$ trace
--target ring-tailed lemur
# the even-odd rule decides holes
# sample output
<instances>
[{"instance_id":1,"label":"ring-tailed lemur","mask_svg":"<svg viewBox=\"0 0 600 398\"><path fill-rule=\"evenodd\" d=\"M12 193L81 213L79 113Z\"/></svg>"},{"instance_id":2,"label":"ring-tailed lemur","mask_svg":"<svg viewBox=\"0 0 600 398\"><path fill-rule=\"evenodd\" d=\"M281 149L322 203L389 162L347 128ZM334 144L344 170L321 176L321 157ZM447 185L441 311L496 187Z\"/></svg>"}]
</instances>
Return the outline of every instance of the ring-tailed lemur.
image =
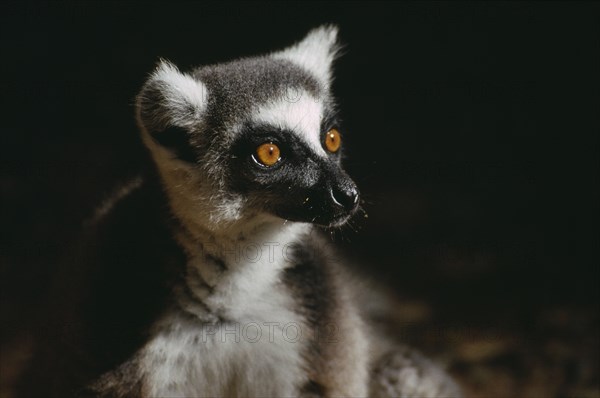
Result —
<instances>
[{"instance_id":1,"label":"ring-tailed lemur","mask_svg":"<svg viewBox=\"0 0 600 398\"><path fill-rule=\"evenodd\" d=\"M181 72L170 62L161 61L137 97L137 119L150 159L145 175L122 187L96 214L93 225L76 256L58 277L61 288L56 289L33 364L22 381L23 396L186 397L250 396L271 397L312 396L421 396L425 397L460 396L457 386L436 366L411 350L387 345L369 329L354 302L351 279L313 225L336 227L347 221L359 207L359 189L340 166L341 134L330 89L331 65L338 51L336 27L326 26L311 31L305 39L284 51Z\"/></svg>"}]
</instances>

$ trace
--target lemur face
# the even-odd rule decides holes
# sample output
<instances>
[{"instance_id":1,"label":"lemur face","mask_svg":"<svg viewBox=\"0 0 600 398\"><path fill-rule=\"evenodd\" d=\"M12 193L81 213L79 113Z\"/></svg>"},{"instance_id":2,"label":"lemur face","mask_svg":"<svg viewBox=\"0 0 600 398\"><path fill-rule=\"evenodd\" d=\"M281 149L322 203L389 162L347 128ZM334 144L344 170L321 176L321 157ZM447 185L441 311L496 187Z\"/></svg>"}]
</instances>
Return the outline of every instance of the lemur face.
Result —
<instances>
[{"instance_id":1,"label":"lemur face","mask_svg":"<svg viewBox=\"0 0 600 398\"><path fill-rule=\"evenodd\" d=\"M337 50L335 28L323 27L313 31L302 41L289 49L261 57L243 59L223 64L201 67L189 73L182 73L170 63L162 62L146 84L138 97L138 120L146 142L164 179L172 178L176 174L189 176L171 185L171 190L187 185L178 195L190 195L203 203L202 210L211 212L214 220L231 221L260 213L266 213L280 218L329 226L340 226L357 210L360 196L355 184L341 168L340 158L343 147L341 130L329 89L331 80L330 69Z\"/></svg>"}]
</instances>

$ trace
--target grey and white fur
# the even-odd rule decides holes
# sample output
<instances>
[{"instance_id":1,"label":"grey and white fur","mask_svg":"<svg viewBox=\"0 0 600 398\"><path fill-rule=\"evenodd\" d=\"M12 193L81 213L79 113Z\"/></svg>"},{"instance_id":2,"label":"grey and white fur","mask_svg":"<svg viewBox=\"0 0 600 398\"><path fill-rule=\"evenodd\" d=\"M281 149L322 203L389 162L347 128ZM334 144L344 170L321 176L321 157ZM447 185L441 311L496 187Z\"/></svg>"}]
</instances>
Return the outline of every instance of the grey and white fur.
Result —
<instances>
[{"instance_id":1,"label":"grey and white fur","mask_svg":"<svg viewBox=\"0 0 600 398\"><path fill-rule=\"evenodd\" d=\"M384 342L362 314L354 290L358 288L334 251L314 226L336 227L345 223L359 208L359 189L341 167L340 151L330 153L324 145L325 135L332 128L340 129L331 92L332 64L339 50L336 27L326 26L311 31L302 41L283 51L182 72L168 61L161 61L136 98L137 119L142 139L149 153L146 173L118 189L115 197L101 206L79 250L58 277L32 365L23 378L20 391L23 396L186 397L252 396L269 397L311 396L326 397L349 396L460 397L459 388L439 367L410 349ZM271 142L281 149L280 159L270 167L256 159L256 147Z\"/></svg>"}]
</instances>

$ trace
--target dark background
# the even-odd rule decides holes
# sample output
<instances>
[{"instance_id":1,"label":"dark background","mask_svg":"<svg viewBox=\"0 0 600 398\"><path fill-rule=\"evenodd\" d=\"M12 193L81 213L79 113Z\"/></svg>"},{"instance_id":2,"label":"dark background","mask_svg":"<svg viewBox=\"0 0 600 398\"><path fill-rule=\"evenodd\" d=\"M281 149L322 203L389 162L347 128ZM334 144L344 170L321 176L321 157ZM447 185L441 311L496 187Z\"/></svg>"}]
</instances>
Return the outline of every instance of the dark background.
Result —
<instances>
[{"instance_id":1,"label":"dark background","mask_svg":"<svg viewBox=\"0 0 600 398\"><path fill-rule=\"evenodd\" d=\"M2 123L0 139L2 233L0 258L1 318L4 355L14 356L62 252L77 235L82 221L118 180L137 171L140 152L132 105L134 96L160 56L184 68L277 50L301 39L309 29L329 21L339 25L345 54L336 64L334 90L341 102L348 170L360 185L369 217L336 234L339 245L361 264L361 270L384 281L398 297L398 319L406 325L406 339L446 361L471 395L517 394L598 396L599 208L600 8L594 3L559 2L479 3L242 3L238 4L196 3L171 4L128 2L39 3L3 2L0 8Z\"/></svg>"}]
</instances>

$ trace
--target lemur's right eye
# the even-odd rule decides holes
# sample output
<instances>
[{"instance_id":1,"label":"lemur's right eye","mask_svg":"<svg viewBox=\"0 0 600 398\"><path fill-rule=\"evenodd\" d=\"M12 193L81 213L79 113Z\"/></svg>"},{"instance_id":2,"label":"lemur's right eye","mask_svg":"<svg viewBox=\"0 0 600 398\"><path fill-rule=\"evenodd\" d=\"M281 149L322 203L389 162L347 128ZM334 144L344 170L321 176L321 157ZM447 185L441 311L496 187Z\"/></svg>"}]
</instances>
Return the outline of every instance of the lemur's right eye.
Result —
<instances>
[{"instance_id":1,"label":"lemur's right eye","mask_svg":"<svg viewBox=\"0 0 600 398\"><path fill-rule=\"evenodd\" d=\"M341 145L341 138L340 134L337 129L333 128L327 132L325 140L325 146L329 152L333 153L337 152Z\"/></svg>"},{"instance_id":2,"label":"lemur's right eye","mask_svg":"<svg viewBox=\"0 0 600 398\"><path fill-rule=\"evenodd\" d=\"M276 164L280 159L280 150L278 146L270 142L261 145L257 147L255 155L253 156L256 161L265 166L270 167Z\"/></svg>"}]
</instances>

